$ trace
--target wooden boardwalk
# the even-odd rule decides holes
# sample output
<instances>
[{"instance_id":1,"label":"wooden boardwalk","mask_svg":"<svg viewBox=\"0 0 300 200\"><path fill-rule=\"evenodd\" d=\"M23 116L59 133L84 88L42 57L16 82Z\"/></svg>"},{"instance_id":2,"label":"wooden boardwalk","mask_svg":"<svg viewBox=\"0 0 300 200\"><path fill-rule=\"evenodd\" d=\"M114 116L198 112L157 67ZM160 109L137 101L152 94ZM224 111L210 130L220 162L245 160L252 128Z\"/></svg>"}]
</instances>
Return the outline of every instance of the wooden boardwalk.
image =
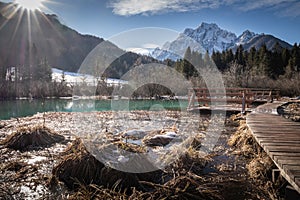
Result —
<instances>
[{"instance_id":1,"label":"wooden boardwalk","mask_svg":"<svg viewBox=\"0 0 300 200\"><path fill-rule=\"evenodd\" d=\"M283 103L268 103L258 107L257 109L246 117L248 126L252 132L256 140L264 150L270 157L274 162L280 171L281 175L300 193L300 123L294 122L291 121L282 117L277 114L277 107Z\"/></svg>"}]
</instances>

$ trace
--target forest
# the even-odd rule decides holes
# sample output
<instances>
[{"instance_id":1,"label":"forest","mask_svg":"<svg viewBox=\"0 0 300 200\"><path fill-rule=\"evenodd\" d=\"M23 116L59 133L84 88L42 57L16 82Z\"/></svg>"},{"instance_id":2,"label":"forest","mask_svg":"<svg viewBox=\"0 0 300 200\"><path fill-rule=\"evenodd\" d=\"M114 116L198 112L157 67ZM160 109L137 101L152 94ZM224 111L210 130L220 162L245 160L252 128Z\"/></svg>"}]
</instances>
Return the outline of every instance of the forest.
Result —
<instances>
[{"instance_id":1,"label":"forest","mask_svg":"<svg viewBox=\"0 0 300 200\"><path fill-rule=\"evenodd\" d=\"M210 57L206 51L205 55L192 51L188 47L185 53L184 59L176 61L174 65L175 69L184 74L186 78L191 79L199 77L198 71L193 66L199 64L200 68L206 65L211 58L218 69L222 73L226 88L227 87L265 88L279 89L282 95L294 96L300 94L300 45L295 44L291 49L283 48L277 43L272 50L268 50L264 44L258 49L252 47L249 52L244 50L241 44L234 53L232 49L221 52L213 52Z\"/></svg>"},{"instance_id":2,"label":"forest","mask_svg":"<svg viewBox=\"0 0 300 200\"><path fill-rule=\"evenodd\" d=\"M206 86L202 76L198 69L216 67L222 74L223 80L226 87L266 88L275 89L279 89L282 96L299 96L300 92L300 44L295 44L291 49L283 48L277 43L272 50L268 50L264 44L259 49L253 48L246 52L241 44L236 50L229 49L222 52L214 52L210 56L207 51L204 55L198 52L192 51L189 46L184 54L184 58L176 61L169 60L159 61L147 56L137 56L137 54L127 53L120 58L114 61L107 69L104 76L112 78L119 78L124 74L131 70L136 66L148 64L159 64L172 67L184 76L186 80L191 81L193 86L204 87ZM37 98L72 96L74 88L74 85L67 84L63 76L61 82L57 82L53 81L51 76L52 70L46 58L40 59L33 59L25 65L13 67L1 67L0 86L0 99L13 99L22 97ZM137 89L133 94L135 97L142 96L172 95L172 91L164 86L156 84L148 84L143 87ZM102 78L99 82L97 87L89 88L88 86L82 87L93 92L87 92L93 95L110 95L114 89L112 86L106 86Z\"/></svg>"}]
</instances>

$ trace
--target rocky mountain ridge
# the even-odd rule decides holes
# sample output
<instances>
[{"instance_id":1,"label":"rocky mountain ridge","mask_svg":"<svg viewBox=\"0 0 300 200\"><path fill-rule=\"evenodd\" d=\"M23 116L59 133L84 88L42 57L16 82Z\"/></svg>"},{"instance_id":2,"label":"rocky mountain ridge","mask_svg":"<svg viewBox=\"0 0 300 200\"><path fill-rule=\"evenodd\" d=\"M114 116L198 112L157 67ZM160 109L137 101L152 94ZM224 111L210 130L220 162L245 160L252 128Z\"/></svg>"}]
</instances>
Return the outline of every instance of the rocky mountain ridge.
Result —
<instances>
[{"instance_id":1,"label":"rocky mountain ridge","mask_svg":"<svg viewBox=\"0 0 300 200\"><path fill-rule=\"evenodd\" d=\"M217 51L221 52L230 49L236 50L239 45L243 45L244 49L248 51L253 47L258 49L264 44L266 44L268 49L272 49L277 42L283 47L287 48L291 48L291 45L271 35L259 34L246 30L239 36L229 31L220 28L217 24L213 23L209 24L203 22L200 26L195 29L190 28L186 28L183 33L180 34L177 39L171 42L165 43L162 48L158 48L153 51L151 55L155 58L161 60L167 59L176 60L182 58L187 47L190 46L192 50L200 52L204 54L207 50L211 55L213 51Z\"/></svg>"}]
</instances>

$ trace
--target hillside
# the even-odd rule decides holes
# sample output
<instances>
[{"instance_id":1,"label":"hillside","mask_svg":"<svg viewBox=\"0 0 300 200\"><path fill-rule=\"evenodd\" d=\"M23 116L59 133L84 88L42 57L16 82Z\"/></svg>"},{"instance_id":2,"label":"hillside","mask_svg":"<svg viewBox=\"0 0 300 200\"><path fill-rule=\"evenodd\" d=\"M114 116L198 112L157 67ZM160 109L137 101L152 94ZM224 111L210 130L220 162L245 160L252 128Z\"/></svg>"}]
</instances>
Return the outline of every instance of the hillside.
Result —
<instances>
[{"instance_id":1,"label":"hillside","mask_svg":"<svg viewBox=\"0 0 300 200\"><path fill-rule=\"evenodd\" d=\"M9 18L9 14L16 8L12 6L8 9L6 4L0 2L0 24L2 25L0 31L0 66L11 66L26 65L29 63L35 63L42 59L46 58L51 66L70 71L76 71L79 67L86 56L96 45L103 41L103 39L92 36L80 34L74 30L60 23L56 15L49 15L36 11L33 13L23 12L19 10Z\"/></svg>"}]
</instances>

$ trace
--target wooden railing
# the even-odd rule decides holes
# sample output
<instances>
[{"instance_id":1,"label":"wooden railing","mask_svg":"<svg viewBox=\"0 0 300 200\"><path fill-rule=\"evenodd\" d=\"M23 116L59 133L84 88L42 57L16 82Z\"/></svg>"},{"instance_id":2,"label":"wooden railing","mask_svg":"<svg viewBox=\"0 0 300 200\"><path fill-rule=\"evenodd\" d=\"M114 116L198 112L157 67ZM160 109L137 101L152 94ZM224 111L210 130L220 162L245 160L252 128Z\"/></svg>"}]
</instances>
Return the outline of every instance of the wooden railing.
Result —
<instances>
[{"instance_id":1,"label":"wooden railing","mask_svg":"<svg viewBox=\"0 0 300 200\"><path fill-rule=\"evenodd\" d=\"M245 108L250 106L253 102L269 102L275 99L279 99L279 90L266 89L244 88L209 88L211 89L205 88L190 88L188 92L188 103L189 101L188 109L192 109L199 106L204 105L212 104L217 105L223 105L228 103L241 104L242 106L242 112L245 112ZM197 103L197 105L194 104Z\"/></svg>"}]
</instances>

